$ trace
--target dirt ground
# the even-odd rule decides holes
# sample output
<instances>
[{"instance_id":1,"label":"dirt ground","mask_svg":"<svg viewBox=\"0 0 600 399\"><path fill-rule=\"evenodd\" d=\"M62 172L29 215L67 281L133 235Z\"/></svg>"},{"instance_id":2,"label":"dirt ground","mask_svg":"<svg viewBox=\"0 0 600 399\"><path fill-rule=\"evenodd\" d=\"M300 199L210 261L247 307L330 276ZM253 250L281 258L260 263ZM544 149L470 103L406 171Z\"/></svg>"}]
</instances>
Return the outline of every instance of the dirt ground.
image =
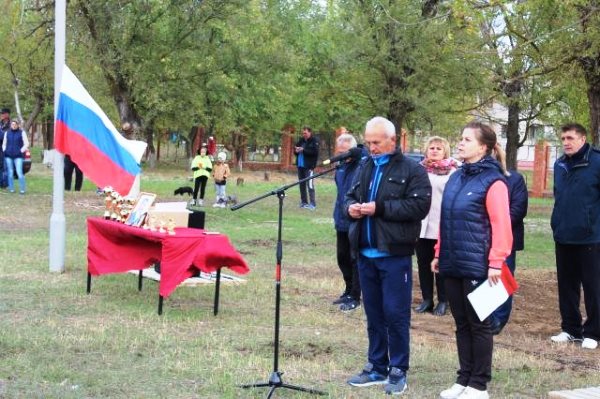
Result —
<instances>
[{"instance_id":1,"label":"dirt ground","mask_svg":"<svg viewBox=\"0 0 600 399\"><path fill-rule=\"evenodd\" d=\"M560 318L558 308L556 273L551 271L533 270L517 270L516 278L520 286L514 298L513 307L509 323L499 335L495 337L494 342L495 347L527 354L545 360L557 371L565 368L576 369L581 372L588 370L600 371L600 349L592 350L582 350L578 344L555 344L550 341L550 336L560 332ZM454 323L451 315L440 317L429 314L420 315L414 314L411 321L411 328L427 334L418 334L425 340L438 341L445 338L451 339L454 334ZM415 284L414 299L415 305L421 301L421 294L418 285L418 277L415 276ZM436 319L438 323L432 324L432 318ZM582 313L585 318L585 311L582 304Z\"/></svg>"}]
</instances>

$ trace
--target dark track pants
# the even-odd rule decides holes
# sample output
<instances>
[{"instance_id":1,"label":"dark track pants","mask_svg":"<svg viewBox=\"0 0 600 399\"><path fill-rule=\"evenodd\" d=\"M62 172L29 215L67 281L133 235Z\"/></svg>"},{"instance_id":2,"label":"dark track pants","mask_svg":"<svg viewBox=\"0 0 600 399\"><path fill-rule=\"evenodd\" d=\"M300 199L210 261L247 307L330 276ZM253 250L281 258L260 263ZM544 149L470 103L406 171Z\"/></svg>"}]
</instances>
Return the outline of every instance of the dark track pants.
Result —
<instances>
[{"instance_id":1,"label":"dark track pants","mask_svg":"<svg viewBox=\"0 0 600 399\"><path fill-rule=\"evenodd\" d=\"M431 270L431 263L434 257L435 251L434 247L437 241L433 239L421 239L418 240L416 247L416 251L418 267L419 281L423 300L433 300L433 292L434 280L436 288L439 302L447 302L443 278L439 273L433 273Z\"/></svg>"},{"instance_id":2,"label":"dark track pants","mask_svg":"<svg viewBox=\"0 0 600 399\"><path fill-rule=\"evenodd\" d=\"M358 261L359 274L363 297L363 304L367 319L367 326L369 342L368 353L368 361L374 366L374 370L382 374L387 375L389 367L396 367L405 371L409 368L411 302L412 286L412 260L410 256L398 257L368 258L361 255Z\"/></svg>"},{"instance_id":3,"label":"dark track pants","mask_svg":"<svg viewBox=\"0 0 600 399\"><path fill-rule=\"evenodd\" d=\"M555 243L559 304L559 308L562 320L561 325L562 330L578 338L582 337L600 340L600 244L580 245L575 245ZM581 287L583 287L585 308L587 316L586 320L582 325L582 316L580 311Z\"/></svg>"},{"instance_id":4,"label":"dark track pants","mask_svg":"<svg viewBox=\"0 0 600 399\"><path fill-rule=\"evenodd\" d=\"M194 199L198 199L198 193L200 190L200 195L199 199L204 199L205 194L205 190L208 178L207 176L200 176L196 178L195 177L195 182L194 186L193 197Z\"/></svg>"},{"instance_id":5,"label":"dark track pants","mask_svg":"<svg viewBox=\"0 0 600 399\"><path fill-rule=\"evenodd\" d=\"M493 347L493 337L490 327L490 317L481 322L466 296L480 285L481 281L477 281L446 276L445 281L446 292L456 327L456 336L459 364L456 383L480 390L486 390L491 377L491 371ZM487 284L487 279L482 283Z\"/></svg>"},{"instance_id":6,"label":"dark track pants","mask_svg":"<svg viewBox=\"0 0 600 399\"><path fill-rule=\"evenodd\" d=\"M350 244L348 232L344 232L336 231L336 242L337 262L345 283L345 292L349 294L353 299L360 300L361 295L360 282L358 274L358 266L355 261L352 260Z\"/></svg>"},{"instance_id":7,"label":"dark track pants","mask_svg":"<svg viewBox=\"0 0 600 399\"><path fill-rule=\"evenodd\" d=\"M316 206L315 197L314 178L305 182L299 184L300 195L302 204L308 204ZM301 180L313 175L313 170L301 167L298 167L298 179ZM308 197L310 202L307 202L307 190L308 192Z\"/></svg>"}]
</instances>

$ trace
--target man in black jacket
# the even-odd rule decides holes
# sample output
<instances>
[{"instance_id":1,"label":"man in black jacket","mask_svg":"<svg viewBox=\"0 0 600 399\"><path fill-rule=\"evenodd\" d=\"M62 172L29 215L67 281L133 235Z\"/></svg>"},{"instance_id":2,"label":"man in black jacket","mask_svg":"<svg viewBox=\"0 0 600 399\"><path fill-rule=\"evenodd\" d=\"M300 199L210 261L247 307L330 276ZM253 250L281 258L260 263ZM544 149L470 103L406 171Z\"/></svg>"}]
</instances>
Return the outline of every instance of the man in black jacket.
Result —
<instances>
[{"instance_id":1,"label":"man in black jacket","mask_svg":"<svg viewBox=\"0 0 600 399\"><path fill-rule=\"evenodd\" d=\"M319 145L317 139L313 136L311 128L304 126L302 132L302 137L295 145L295 152L297 159L298 179L301 180L313 175L313 170L316 166L319 152ZM314 210L316 207L315 197L314 180L310 180L299 184L301 199L300 207ZM309 198L310 202L307 201L307 187L308 189Z\"/></svg>"},{"instance_id":2,"label":"man in black jacket","mask_svg":"<svg viewBox=\"0 0 600 399\"><path fill-rule=\"evenodd\" d=\"M363 304L367 318L369 343L368 362L361 372L347 381L352 386L366 386L385 383L384 391L388 394L402 394L407 387L406 374L409 367L409 336L411 309L412 279L412 256L420 231L420 222L427 215L431 202L431 185L425 169L415 161L404 156L396 147L396 133L393 123L382 117L375 117L365 124L365 146L369 149L371 156L363 165L353 186L346 196L346 209L352 221L349 228L349 237L353 253L358 259L359 278L363 296Z\"/></svg>"},{"instance_id":3,"label":"man in black jacket","mask_svg":"<svg viewBox=\"0 0 600 399\"><path fill-rule=\"evenodd\" d=\"M4 157L2 148L2 144L5 132L10 129L10 109L6 108L2 108L0 115L0 188L4 188L7 187L7 179L4 162Z\"/></svg>"}]
</instances>

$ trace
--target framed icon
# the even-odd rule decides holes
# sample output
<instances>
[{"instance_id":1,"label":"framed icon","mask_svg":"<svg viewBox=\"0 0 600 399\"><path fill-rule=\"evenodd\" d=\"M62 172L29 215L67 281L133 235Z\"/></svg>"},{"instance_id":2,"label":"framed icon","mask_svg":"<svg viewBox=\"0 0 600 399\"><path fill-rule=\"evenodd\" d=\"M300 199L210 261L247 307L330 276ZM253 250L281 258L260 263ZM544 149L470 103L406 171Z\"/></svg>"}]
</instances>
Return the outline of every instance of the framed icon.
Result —
<instances>
[{"instance_id":1,"label":"framed icon","mask_svg":"<svg viewBox=\"0 0 600 399\"><path fill-rule=\"evenodd\" d=\"M156 194L141 192L134 206L125 223L127 225L139 227L142 225L147 215L150 208L154 202L156 198Z\"/></svg>"}]
</instances>

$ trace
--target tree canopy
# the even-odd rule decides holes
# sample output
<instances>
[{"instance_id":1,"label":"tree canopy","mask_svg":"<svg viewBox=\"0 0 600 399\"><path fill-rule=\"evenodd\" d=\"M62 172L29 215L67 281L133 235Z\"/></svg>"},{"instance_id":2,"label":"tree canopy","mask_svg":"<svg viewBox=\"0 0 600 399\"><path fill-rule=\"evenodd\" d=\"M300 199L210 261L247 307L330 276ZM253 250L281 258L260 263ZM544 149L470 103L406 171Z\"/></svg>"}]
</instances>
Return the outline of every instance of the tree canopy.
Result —
<instances>
[{"instance_id":1,"label":"tree canopy","mask_svg":"<svg viewBox=\"0 0 600 399\"><path fill-rule=\"evenodd\" d=\"M121 1L109 0L75 0L68 2L67 63L117 125L129 121L154 153L154 142L163 131L189 132L191 127L199 124L223 143L236 131L257 145L277 142L283 126L310 126L319 134L329 134L342 125L360 134L365 121L376 114L388 117L398 128L416 134L415 147L424 134L455 135L472 113L500 102L510 110L507 125L508 162L516 162L516 151L525 138L518 124L540 118L552 125L575 119L590 128L595 145L600 137L600 7L595 0L545 0L515 1L457 0L450 2L431 0L233 0ZM0 28L6 46L0 59L0 105L13 105L16 90L26 123L51 119L53 95L53 0L27 0L16 2L4 0L5 22Z\"/></svg>"}]
</instances>

